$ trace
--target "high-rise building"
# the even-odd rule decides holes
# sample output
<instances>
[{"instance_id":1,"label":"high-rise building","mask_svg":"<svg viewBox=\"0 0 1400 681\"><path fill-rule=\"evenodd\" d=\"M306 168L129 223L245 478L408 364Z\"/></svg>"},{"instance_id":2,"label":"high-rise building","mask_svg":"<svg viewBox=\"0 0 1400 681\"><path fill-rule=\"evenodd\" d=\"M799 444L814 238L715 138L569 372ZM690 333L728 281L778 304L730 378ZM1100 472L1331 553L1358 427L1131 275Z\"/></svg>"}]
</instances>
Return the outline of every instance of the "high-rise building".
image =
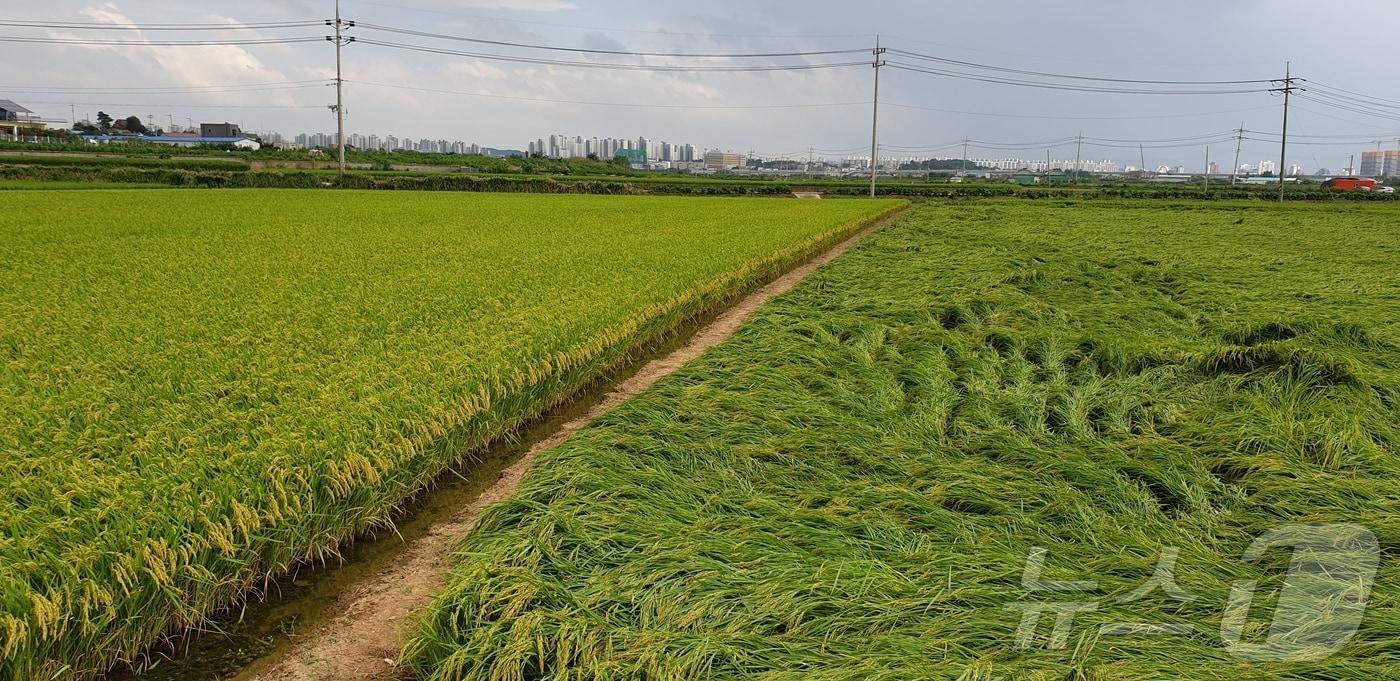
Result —
<instances>
[{"instance_id":1,"label":"high-rise building","mask_svg":"<svg viewBox=\"0 0 1400 681\"><path fill-rule=\"evenodd\" d=\"M1400 176L1400 150L1389 150L1379 151L1367 151L1362 153L1362 160L1358 175L1366 177Z\"/></svg>"}]
</instances>

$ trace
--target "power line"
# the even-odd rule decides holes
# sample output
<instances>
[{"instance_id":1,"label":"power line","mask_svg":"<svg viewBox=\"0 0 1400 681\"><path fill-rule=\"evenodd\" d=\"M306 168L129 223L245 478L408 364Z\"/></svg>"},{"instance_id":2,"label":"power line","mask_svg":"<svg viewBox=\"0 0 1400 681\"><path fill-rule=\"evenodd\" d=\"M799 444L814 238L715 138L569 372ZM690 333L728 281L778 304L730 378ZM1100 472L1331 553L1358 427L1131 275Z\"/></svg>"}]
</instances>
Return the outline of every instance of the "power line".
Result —
<instances>
[{"instance_id":1,"label":"power line","mask_svg":"<svg viewBox=\"0 0 1400 681\"><path fill-rule=\"evenodd\" d=\"M1388 110L1400 112L1400 105L1394 104L1384 103L1363 98L1330 92L1322 89L1313 88L1314 93L1335 101L1343 102L1376 110Z\"/></svg>"},{"instance_id":2,"label":"power line","mask_svg":"<svg viewBox=\"0 0 1400 681\"><path fill-rule=\"evenodd\" d=\"M354 81L348 80L345 82L374 87L433 93L518 101L627 108L662 109L735 110L792 109L844 107L849 106L864 106L867 102L805 103L761 105L724 105L631 103L529 97L429 88L363 81Z\"/></svg>"},{"instance_id":3,"label":"power line","mask_svg":"<svg viewBox=\"0 0 1400 681\"><path fill-rule=\"evenodd\" d=\"M1014 114L967 111L881 101L882 105L900 108L930 111L963 115L1041 120L1142 120L1205 117L1214 115L1272 109L1272 107L1253 107L1216 111L1180 114L1138 115L1126 116L1057 116L1038 114Z\"/></svg>"},{"instance_id":4,"label":"power line","mask_svg":"<svg viewBox=\"0 0 1400 681\"><path fill-rule=\"evenodd\" d=\"M1376 106L1366 105L1339 99L1327 93L1321 92L1312 92L1311 100L1335 108L1381 117L1400 118L1400 111L1389 110Z\"/></svg>"},{"instance_id":5,"label":"power line","mask_svg":"<svg viewBox=\"0 0 1400 681\"><path fill-rule=\"evenodd\" d=\"M900 62L889 62L890 67L906 71L997 84L1067 91L1120 94L1161 95L1215 95L1248 94L1267 92L1267 89L1192 90L1167 90L1099 87L1049 83L971 74L959 72L925 68Z\"/></svg>"},{"instance_id":6,"label":"power line","mask_svg":"<svg viewBox=\"0 0 1400 681\"><path fill-rule=\"evenodd\" d=\"M286 38L269 38L226 40L171 40L165 41L119 40L64 38L37 38L14 36L0 36L0 42L13 43L58 44L101 46L221 46L284 44L314 42L321 42L326 40L325 36Z\"/></svg>"},{"instance_id":7,"label":"power line","mask_svg":"<svg viewBox=\"0 0 1400 681\"><path fill-rule=\"evenodd\" d=\"M779 40L788 39L872 38L874 34L735 34L633 29L605 26L570 24L505 18L496 16L464 13L455 11L439 10L417 7L406 7L400 4L393 4L368 0L353 0L353 4L378 6L393 9L397 11L406 11L465 19L473 19L493 21L510 24L547 26L549 27L602 32L612 32L649 35L680 36L690 36L712 38L763 38Z\"/></svg>"},{"instance_id":8,"label":"power line","mask_svg":"<svg viewBox=\"0 0 1400 681\"><path fill-rule=\"evenodd\" d=\"M1234 134L1235 130L1229 130L1204 134L1179 137L1173 138L1151 139L1118 139L1108 138L1084 137L1085 140L1091 140L1099 142L1140 144L1145 143L1165 143L1188 142L1219 138L1219 137Z\"/></svg>"},{"instance_id":9,"label":"power line","mask_svg":"<svg viewBox=\"0 0 1400 681\"><path fill-rule=\"evenodd\" d=\"M1360 143L1330 142L1301 142L1290 139L1290 146L1302 145L1309 146L1353 146ZM1268 139L1245 136L1243 140L1253 141L1270 144L1276 144L1280 143L1280 139Z\"/></svg>"},{"instance_id":10,"label":"power line","mask_svg":"<svg viewBox=\"0 0 1400 681\"><path fill-rule=\"evenodd\" d=\"M82 106L123 107L143 108L147 107L161 109L226 109L275 110L292 110L323 109L321 105L240 105L218 104L166 103L141 102L137 103L109 102L91 102L64 100L29 100L35 104L43 104L67 106L71 105Z\"/></svg>"},{"instance_id":11,"label":"power line","mask_svg":"<svg viewBox=\"0 0 1400 681\"><path fill-rule=\"evenodd\" d=\"M320 26L325 23L321 20L244 23L199 23L177 24L172 23L142 24L121 24L101 22L29 21L21 20L0 20L0 26L23 28L42 28L76 30L124 30L147 31L215 31L238 30L265 30Z\"/></svg>"},{"instance_id":12,"label":"power line","mask_svg":"<svg viewBox=\"0 0 1400 681\"><path fill-rule=\"evenodd\" d=\"M867 61L831 63L784 65L744 66L739 65L707 66L629 64L560 60L458 51L408 44L388 42L356 37L348 39L356 43L434 54L471 57L489 60L542 65L621 70L671 72L759 72L811 70L841 68L856 66L868 66Z\"/></svg>"},{"instance_id":13,"label":"power line","mask_svg":"<svg viewBox=\"0 0 1400 681\"><path fill-rule=\"evenodd\" d=\"M1150 80L1111 78L1044 72L996 66L946 58L893 48L890 48L890 52L908 57L963 67L968 67L999 72L1061 79L1128 84L1181 85L1225 85L1266 84L1273 81L1269 79L1199 81L1201 80Z\"/></svg>"},{"instance_id":14,"label":"power line","mask_svg":"<svg viewBox=\"0 0 1400 681\"><path fill-rule=\"evenodd\" d=\"M994 151L1010 151L1030 149L1041 149L1054 148L1076 143L1077 138L1068 138L1060 140L1050 140L1038 142L995 142L971 139L954 141L944 144L920 145L897 145L881 144L882 148L898 151L930 151L964 146L964 144L976 148Z\"/></svg>"},{"instance_id":15,"label":"power line","mask_svg":"<svg viewBox=\"0 0 1400 681\"><path fill-rule=\"evenodd\" d=\"M833 50L755 53L696 53L654 52L575 48L503 41L443 34L385 26L371 23L357 22L354 27L364 29L407 35L504 47L568 52L586 54L611 55L645 57L700 58L765 58L823 56L867 53L869 48Z\"/></svg>"},{"instance_id":16,"label":"power line","mask_svg":"<svg viewBox=\"0 0 1400 681\"><path fill-rule=\"evenodd\" d=\"M83 96L100 95L157 95L180 94L231 94L282 91L317 88L329 85L326 81L314 81L315 84L292 84L276 86L246 87L177 88L167 89L158 88L140 89L118 88L84 88L72 89L66 88L44 89L12 88L0 86L0 90L21 94L58 95L74 94Z\"/></svg>"},{"instance_id":17,"label":"power line","mask_svg":"<svg viewBox=\"0 0 1400 681\"><path fill-rule=\"evenodd\" d=\"M1378 138L1393 138L1400 137L1400 132L1379 132L1367 134L1335 135L1303 135L1291 133L1289 138L1319 139L1361 142L1373 142ZM1265 131L1247 130L1243 132L1274 137L1280 137L1280 133Z\"/></svg>"},{"instance_id":18,"label":"power line","mask_svg":"<svg viewBox=\"0 0 1400 681\"><path fill-rule=\"evenodd\" d=\"M1305 107L1295 104L1293 107L1311 114L1339 121L1356 125L1370 125L1373 123L1364 122L1344 117L1338 116L1325 112Z\"/></svg>"},{"instance_id":19,"label":"power line","mask_svg":"<svg viewBox=\"0 0 1400 681\"><path fill-rule=\"evenodd\" d=\"M57 87L37 86L0 85L0 90L11 91L29 91L47 94L74 91L131 92L159 91L163 92L188 91L202 91L212 89L253 88L316 84L325 84L330 81L322 79L296 81L275 81L252 83L237 83L194 86L181 86L117 87L113 86L93 87L75 87L61 86Z\"/></svg>"},{"instance_id":20,"label":"power line","mask_svg":"<svg viewBox=\"0 0 1400 681\"><path fill-rule=\"evenodd\" d=\"M1330 90L1365 98L1386 103L1400 105L1400 101L1384 99L1366 94L1332 86L1316 81L1309 81L1311 86L1316 89Z\"/></svg>"},{"instance_id":21,"label":"power line","mask_svg":"<svg viewBox=\"0 0 1400 681\"><path fill-rule=\"evenodd\" d=\"M1206 140L1199 140L1183 143L1161 144L1122 144L1102 143L1085 141L1084 144L1091 146L1105 148L1116 148L1131 149L1136 148L1169 149L1199 147L1203 145L1222 143L1236 139L1233 134L1227 134L1219 137Z\"/></svg>"},{"instance_id":22,"label":"power line","mask_svg":"<svg viewBox=\"0 0 1400 681\"><path fill-rule=\"evenodd\" d=\"M1331 108L1394 121L1400 121L1400 114L1390 113L1384 113L1351 106L1304 94L1297 94L1296 97L1310 102L1323 105Z\"/></svg>"}]
</instances>

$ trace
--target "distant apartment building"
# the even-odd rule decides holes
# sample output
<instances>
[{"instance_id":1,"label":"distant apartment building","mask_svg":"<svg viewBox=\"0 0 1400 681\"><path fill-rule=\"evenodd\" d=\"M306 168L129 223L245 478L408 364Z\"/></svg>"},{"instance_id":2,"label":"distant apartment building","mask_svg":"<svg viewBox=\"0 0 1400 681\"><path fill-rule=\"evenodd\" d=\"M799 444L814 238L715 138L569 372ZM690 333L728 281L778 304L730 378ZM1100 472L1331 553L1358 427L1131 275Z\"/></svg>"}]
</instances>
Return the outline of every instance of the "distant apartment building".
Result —
<instances>
[{"instance_id":1,"label":"distant apartment building","mask_svg":"<svg viewBox=\"0 0 1400 681\"><path fill-rule=\"evenodd\" d=\"M1364 151L1358 175L1366 177L1400 176L1400 150L1393 150L1381 151Z\"/></svg>"},{"instance_id":2,"label":"distant apartment building","mask_svg":"<svg viewBox=\"0 0 1400 681\"><path fill-rule=\"evenodd\" d=\"M734 153L712 151L704 153L704 164L706 169L711 170L722 170L738 168L743 165L744 160L742 155Z\"/></svg>"}]
</instances>

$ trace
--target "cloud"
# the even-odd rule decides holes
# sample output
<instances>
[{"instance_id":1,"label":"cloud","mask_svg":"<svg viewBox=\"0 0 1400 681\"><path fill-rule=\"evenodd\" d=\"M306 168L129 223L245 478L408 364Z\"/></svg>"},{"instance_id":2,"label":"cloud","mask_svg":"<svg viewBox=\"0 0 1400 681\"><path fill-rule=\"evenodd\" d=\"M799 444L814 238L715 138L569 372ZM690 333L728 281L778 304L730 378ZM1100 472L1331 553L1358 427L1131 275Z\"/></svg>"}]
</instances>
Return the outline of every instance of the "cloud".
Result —
<instances>
[{"instance_id":1,"label":"cloud","mask_svg":"<svg viewBox=\"0 0 1400 681\"><path fill-rule=\"evenodd\" d=\"M553 12L577 9L576 5L568 0L428 0L422 3L423 7L440 10L448 10L469 8L537 12Z\"/></svg>"},{"instance_id":2,"label":"cloud","mask_svg":"<svg viewBox=\"0 0 1400 681\"><path fill-rule=\"evenodd\" d=\"M284 73L267 66L257 57L242 47L234 45L175 47L160 47L83 45L79 48L109 51L119 54L136 64L155 67L164 76L163 83L195 86L266 82L286 80ZM94 21L119 25L129 25L136 23L110 3L99 7L86 8L82 13ZM142 31L131 31L134 41L151 39ZM234 23L233 19L219 17L212 21Z\"/></svg>"},{"instance_id":3,"label":"cloud","mask_svg":"<svg viewBox=\"0 0 1400 681\"><path fill-rule=\"evenodd\" d=\"M513 78L512 74L492 64L479 60L472 60L453 63L444 68L445 75L450 79L457 81L462 79L481 80L508 80Z\"/></svg>"}]
</instances>

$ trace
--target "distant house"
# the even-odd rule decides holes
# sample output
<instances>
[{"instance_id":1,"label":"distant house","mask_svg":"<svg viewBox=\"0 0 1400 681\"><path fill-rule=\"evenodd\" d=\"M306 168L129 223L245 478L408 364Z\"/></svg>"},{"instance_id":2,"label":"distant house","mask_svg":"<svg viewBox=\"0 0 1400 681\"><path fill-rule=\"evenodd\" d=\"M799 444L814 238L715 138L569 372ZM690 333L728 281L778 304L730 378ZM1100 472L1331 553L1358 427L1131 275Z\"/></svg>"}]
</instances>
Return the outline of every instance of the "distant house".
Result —
<instances>
[{"instance_id":1,"label":"distant house","mask_svg":"<svg viewBox=\"0 0 1400 681\"><path fill-rule=\"evenodd\" d=\"M228 138L241 137L243 134L238 125L225 122L226 123L200 123L200 136L208 138Z\"/></svg>"},{"instance_id":2,"label":"distant house","mask_svg":"<svg viewBox=\"0 0 1400 681\"><path fill-rule=\"evenodd\" d=\"M30 110L8 99L0 99L0 138L7 138L18 141L22 135L45 129L45 123Z\"/></svg>"},{"instance_id":3,"label":"distant house","mask_svg":"<svg viewBox=\"0 0 1400 681\"><path fill-rule=\"evenodd\" d=\"M83 139L88 142L96 144L131 142L143 142L185 147L229 145L239 149L256 150L261 149L261 143L254 139L242 136L234 137L210 137L199 135L177 133L153 136L113 135L84 135Z\"/></svg>"}]
</instances>

